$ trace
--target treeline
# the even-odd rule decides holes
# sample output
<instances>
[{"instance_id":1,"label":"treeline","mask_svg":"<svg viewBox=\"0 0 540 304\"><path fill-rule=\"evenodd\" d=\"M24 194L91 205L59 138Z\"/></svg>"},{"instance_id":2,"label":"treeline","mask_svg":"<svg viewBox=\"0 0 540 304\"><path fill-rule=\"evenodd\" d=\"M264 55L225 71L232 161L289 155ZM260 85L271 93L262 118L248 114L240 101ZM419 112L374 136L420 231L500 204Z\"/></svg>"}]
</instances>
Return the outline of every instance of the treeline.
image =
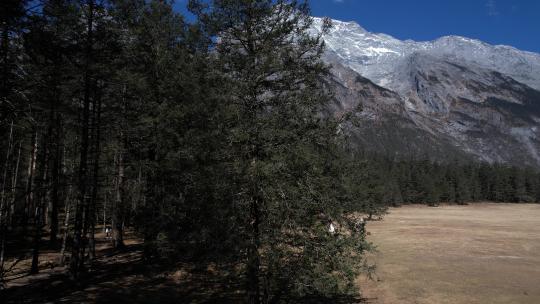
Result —
<instances>
[{"instance_id":1,"label":"treeline","mask_svg":"<svg viewBox=\"0 0 540 304\"><path fill-rule=\"evenodd\" d=\"M307 34L312 21L307 4L302 1L190 1L189 7L197 20L187 24L167 0L51 0L37 1L3 0L0 12L0 106L1 204L0 208L1 278L27 253L32 256L31 273L39 272L41 247L60 251L61 260L54 263L66 264L74 281L91 268L95 254L95 233L111 225L114 248L123 249L126 228L143 238L145 262L171 264L179 260L212 259L231 262L242 269L248 303L276 302L285 297L357 293L354 281L364 262L362 253L369 248L362 230L354 230L349 201L352 194L343 182L347 174L339 122L321 114L332 97L323 84L329 68L319 59L324 49L321 37ZM329 223L350 232L337 235L328 231Z\"/></svg>"},{"instance_id":2,"label":"treeline","mask_svg":"<svg viewBox=\"0 0 540 304\"><path fill-rule=\"evenodd\" d=\"M404 204L421 204L436 205L440 203L453 203L462 204L487 201L498 202L525 203L533 203L540 202L540 171L530 168L521 168L508 165L477 162L453 161L436 162L430 160L426 157L421 159L396 159L391 157L379 156L369 153L358 153L353 158L354 173L350 175L355 180L354 187L360 199L358 208L368 209L372 214L381 214L389 206L398 206Z\"/></svg>"}]
</instances>

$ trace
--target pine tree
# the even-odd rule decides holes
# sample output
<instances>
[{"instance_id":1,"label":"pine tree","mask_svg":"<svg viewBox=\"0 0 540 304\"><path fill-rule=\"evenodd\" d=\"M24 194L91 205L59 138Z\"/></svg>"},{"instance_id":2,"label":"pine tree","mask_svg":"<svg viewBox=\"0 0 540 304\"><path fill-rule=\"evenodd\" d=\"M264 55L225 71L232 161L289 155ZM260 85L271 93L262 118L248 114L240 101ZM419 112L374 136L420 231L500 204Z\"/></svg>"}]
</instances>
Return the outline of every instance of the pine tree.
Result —
<instances>
[{"instance_id":1,"label":"pine tree","mask_svg":"<svg viewBox=\"0 0 540 304\"><path fill-rule=\"evenodd\" d=\"M206 36L201 35L197 25L188 26L168 2L158 1L141 2L117 1L114 13L115 21L119 28L122 53L114 63L116 72L109 95L113 102L114 115L107 121L113 125L120 126L112 135L115 139L112 147L116 152L109 158L122 166L122 182L117 184L115 190L117 197L113 213L118 237L123 222L130 222L129 206L137 206L133 220L144 237L146 261L151 262L177 258L179 254L201 256L197 250L204 248L206 254L224 246L223 235L229 233L233 226L222 223L228 218L221 213L227 196L220 192L222 187L228 188L219 161L223 151L217 152L218 148L227 145L220 133L223 112L218 99L217 87L224 85L213 80L211 68L212 57L208 53ZM120 182L120 165L113 173Z\"/></svg>"},{"instance_id":2,"label":"pine tree","mask_svg":"<svg viewBox=\"0 0 540 304\"><path fill-rule=\"evenodd\" d=\"M200 3L192 2L192 8L211 35L218 35L216 47L217 57L216 66L230 88L224 97L227 128L228 160L234 184L233 209L237 210L237 220L246 242L239 244L246 256L248 303L276 300L286 289L297 295L314 293L329 294L351 288L355 273L354 258L349 258L349 246L356 246L359 255L362 251L362 239L330 235L321 220L321 216L341 224L346 220L341 215L339 173L335 168L338 146L335 142L336 124L320 114L329 97L322 89L322 77L328 71L320 59L323 49L320 37L313 37L307 32L313 22L306 5L295 1L216 1L206 11Z\"/></svg>"}]
</instances>

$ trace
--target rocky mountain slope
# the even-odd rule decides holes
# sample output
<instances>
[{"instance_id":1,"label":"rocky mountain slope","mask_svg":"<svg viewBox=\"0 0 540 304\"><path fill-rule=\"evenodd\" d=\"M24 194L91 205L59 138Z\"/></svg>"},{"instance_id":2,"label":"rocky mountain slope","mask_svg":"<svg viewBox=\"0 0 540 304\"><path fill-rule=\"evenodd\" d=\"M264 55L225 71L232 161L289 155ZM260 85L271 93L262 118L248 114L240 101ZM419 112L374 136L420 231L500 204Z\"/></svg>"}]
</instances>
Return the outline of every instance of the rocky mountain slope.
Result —
<instances>
[{"instance_id":1,"label":"rocky mountain slope","mask_svg":"<svg viewBox=\"0 0 540 304\"><path fill-rule=\"evenodd\" d=\"M493 46L477 40L455 36L449 36L428 42L402 41L387 35L370 33L354 22L333 21L331 32L324 36L327 48L325 60L332 65L332 82L336 96L335 112L355 112L359 119L351 129L354 142L365 148L390 154L425 154L440 158L459 157L466 155L485 161L540 167L540 54L521 51L508 46ZM315 19L313 31L319 31L322 19Z\"/></svg>"}]
</instances>

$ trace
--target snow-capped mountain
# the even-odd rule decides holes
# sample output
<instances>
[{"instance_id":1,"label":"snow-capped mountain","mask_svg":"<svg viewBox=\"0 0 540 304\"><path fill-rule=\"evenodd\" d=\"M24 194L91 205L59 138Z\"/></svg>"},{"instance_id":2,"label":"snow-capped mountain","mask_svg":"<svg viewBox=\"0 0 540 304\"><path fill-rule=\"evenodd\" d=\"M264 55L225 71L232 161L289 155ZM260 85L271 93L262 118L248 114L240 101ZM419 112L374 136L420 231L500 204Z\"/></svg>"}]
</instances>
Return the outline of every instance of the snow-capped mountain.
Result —
<instances>
[{"instance_id":1,"label":"snow-capped mountain","mask_svg":"<svg viewBox=\"0 0 540 304\"><path fill-rule=\"evenodd\" d=\"M442 155L450 151L472 155L479 159L540 167L540 54L522 51L509 46L493 46L478 40L455 36L446 36L430 42L401 41L385 34L370 33L354 22L344 22L333 20L333 27L324 37L327 49L324 59L333 65L333 82L336 89L337 111L350 111L362 105L363 111L357 115L365 121L370 121L370 128L358 128L354 131L356 139L365 146L376 146L395 153L405 153L403 147L409 152ZM319 32L322 24L322 19L315 18L312 31ZM402 134L396 139L394 134Z\"/></svg>"},{"instance_id":2,"label":"snow-capped mountain","mask_svg":"<svg viewBox=\"0 0 540 304\"><path fill-rule=\"evenodd\" d=\"M400 75L395 74L396 68L403 64L412 55L416 53L422 53L461 64L465 62L470 65L491 69L507 75L536 89L540 89L540 54L522 51L509 46L499 45L493 46L478 40L457 36L445 36L436 40L427 42L417 42L410 40L402 41L385 34L370 33L354 22L345 22L332 20L333 27L324 38L328 51L333 53L341 59L347 66L381 86L398 91L402 89ZM314 28L319 31L323 20L315 17L314 22Z\"/></svg>"}]
</instances>

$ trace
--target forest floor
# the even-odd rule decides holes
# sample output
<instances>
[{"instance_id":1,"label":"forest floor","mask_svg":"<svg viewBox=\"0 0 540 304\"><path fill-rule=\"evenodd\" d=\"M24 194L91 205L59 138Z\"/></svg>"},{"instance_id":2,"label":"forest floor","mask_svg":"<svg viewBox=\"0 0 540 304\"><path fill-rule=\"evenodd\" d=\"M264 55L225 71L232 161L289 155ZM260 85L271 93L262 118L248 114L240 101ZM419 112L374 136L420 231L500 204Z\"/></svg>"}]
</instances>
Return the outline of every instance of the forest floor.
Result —
<instances>
[{"instance_id":1,"label":"forest floor","mask_svg":"<svg viewBox=\"0 0 540 304\"><path fill-rule=\"evenodd\" d=\"M0 291L0 303L131 303L154 303L158 304L175 303L245 303L245 297L241 267L225 263L219 264L211 262L179 262L160 266L144 264L142 260L142 246L141 239L132 234L125 235L126 248L122 250L114 250L110 241L101 233L96 235L96 257L87 271L76 281L69 278L67 267L57 266L60 259L59 248L46 248L46 238L43 239L43 249L40 255L40 274L28 275L32 259L28 256L19 262L5 278L6 288ZM337 299L332 299L331 303L365 303L364 299L353 297L344 297ZM330 303L328 298L312 297L303 302L310 303ZM8 266L15 260L12 256L8 261Z\"/></svg>"},{"instance_id":2,"label":"forest floor","mask_svg":"<svg viewBox=\"0 0 540 304\"><path fill-rule=\"evenodd\" d=\"M377 246L379 252L369 258L377 264L377 273L374 281L360 278L359 283L365 296L374 304L450 303L455 304L540 303L540 204L502 204L482 203L464 206L446 205L438 207L416 206L406 206L399 208L391 208L382 221L369 222L367 228L370 233L369 239Z\"/></svg>"},{"instance_id":3,"label":"forest floor","mask_svg":"<svg viewBox=\"0 0 540 304\"><path fill-rule=\"evenodd\" d=\"M145 265L142 261L142 247L141 240L131 235L126 236L126 246L124 250L116 251L102 233L96 235L96 258L92 263L91 268L76 281L69 278L66 267L56 266L60 258L58 251L45 249L40 256L40 273L35 275L28 275L31 260L27 258L19 262L6 278L6 288L0 291L0 303L191 303L239 303L242 297L237 281L231 277L228 265L218 265L214 263L189 264L180 263L164 268Z\"/></svg>"}]
</instances>

